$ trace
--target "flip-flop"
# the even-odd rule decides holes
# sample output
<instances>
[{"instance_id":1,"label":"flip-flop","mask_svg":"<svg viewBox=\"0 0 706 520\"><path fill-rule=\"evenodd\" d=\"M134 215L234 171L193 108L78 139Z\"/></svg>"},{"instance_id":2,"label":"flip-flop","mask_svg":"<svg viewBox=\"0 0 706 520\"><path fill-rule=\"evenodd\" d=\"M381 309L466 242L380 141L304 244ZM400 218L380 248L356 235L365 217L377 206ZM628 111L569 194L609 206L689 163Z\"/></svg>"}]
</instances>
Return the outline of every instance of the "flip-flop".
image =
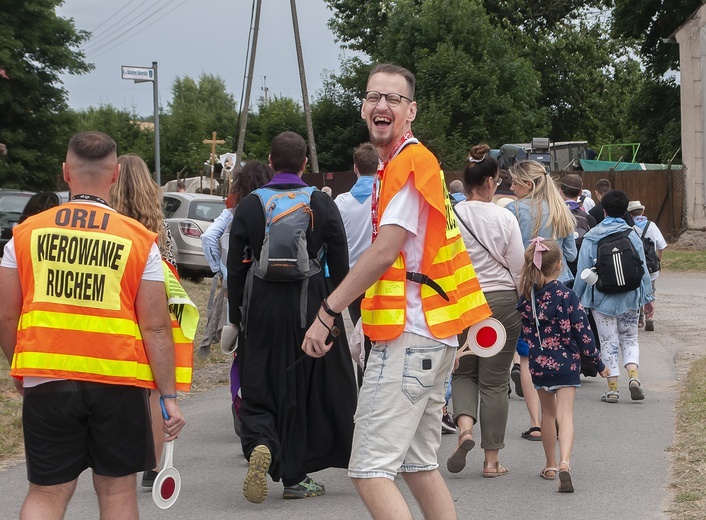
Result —
<instances>
[{"instance_id":1,"label":"flip-flop","mask_svg":"<svg viewBox=\"0 0 706 520\"><path fill-rule=\"evenodd\" d=\"M447 468L450 473L460 473L465 467L467 453L472 450L475 445L475 441L472 439L464 439L447 461ZM467 430L460 434L460 437L465 436L463 435L471 432Z\"/></svg>"},{"instance_id":2,"label":"flip-flop","mask_svg":"<svg viewBox=\"0 0 706 520\"><path fill-rule=\"evenodd\" d=\"M559 466L565 465L567 469L560 469L558 474L559 480L559 486L558 491L561 493L574 493L574 488L571 476L571 470L569 465L566 461L562 461Z\"/></svg>"}]
</instances>

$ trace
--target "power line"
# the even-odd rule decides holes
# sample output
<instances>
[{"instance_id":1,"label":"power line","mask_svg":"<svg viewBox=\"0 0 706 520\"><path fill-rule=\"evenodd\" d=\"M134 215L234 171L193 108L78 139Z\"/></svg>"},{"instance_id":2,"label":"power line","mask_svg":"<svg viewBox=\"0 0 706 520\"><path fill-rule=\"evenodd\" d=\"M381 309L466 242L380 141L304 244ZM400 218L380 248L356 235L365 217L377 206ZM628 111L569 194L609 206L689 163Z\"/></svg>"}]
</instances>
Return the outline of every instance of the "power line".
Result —
<instances>
[{"instance_id":1,"label":"power line","mask_svg":"<svg viewBox=\"0 0 706 520\"><path fill-rule=\"evenodd\" d=\"M91 51L88 51L92 53L90 59L94 59L99 56L111 50L125 41L125 39L132 36L133 31L139 28L151 18L159 12L155 12L144 19L123 33L104 43ZM183 0L172 6L171 9L158 18L152 21L144 27L145 29L159 21L189 0ZM117 42L113 45L109 45L114 42Z\"/></svg>"},{"instance_id":2,"label":"power line","mask_svg":"<svg viewBox=\"0 0 706 520\"><path fill-rule=\"evenodd\" d=\"M101 27L110 21L117 15L130 4L136 0L129 0L128 2L121 7L114 13L108 17L102 22L100 24L89 31L92 34L96 31Z\"/></svg>"},{"instance_id":3,"label":"power line","mask_svg":"<svg viewBox=\"0 0 706 520\"><path fill-rule=\"evenodd\" d=\"M106 43L106 41L101 41L118 32L118 38L125 27L130 25L135 20L143 16L151 9L157 7L157 9L145 17L147 18L151 17L158 13L165 5L158 7L158 4L166 0L157 0L155 4L148 5L141 11L137 13L131 18L120 25L122 21L143 7L145 5L139 5L133 9L115 23L116 25L109 30L93 38L91 38L84 48L84 50L90 52L96 50L96 47L100 47ZM169 0L166 1L168 5Z\"/></svg>"}]
</instances>

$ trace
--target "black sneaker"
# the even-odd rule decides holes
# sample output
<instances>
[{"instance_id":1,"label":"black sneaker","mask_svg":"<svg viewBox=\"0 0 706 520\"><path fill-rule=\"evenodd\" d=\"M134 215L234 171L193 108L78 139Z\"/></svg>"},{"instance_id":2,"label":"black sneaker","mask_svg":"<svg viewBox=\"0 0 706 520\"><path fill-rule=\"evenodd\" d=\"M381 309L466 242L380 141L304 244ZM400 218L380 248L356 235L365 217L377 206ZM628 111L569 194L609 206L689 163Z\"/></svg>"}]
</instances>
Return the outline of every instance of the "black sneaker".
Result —
<instances>
[{"instance_id":1,"label":"black sneaker","mask_svg":"<svg viewBox=\"0 0 706 520\"><path fill-rule=\"evenodd\" d=\"M282 495L284 499L297 499L321 496L325 494L325 489L324 485L317 483L307 476L305 479L298 484L291 486L284 486L283 495Z\"/></svg>"},{"instance_id":2,"label":"black sneaker","mask_svg":"<svg viewBox=\"0 0 706 520\"><path fill-rule=\"evenodd\" d=\"M451 434L456 433L456 425L450 413L446 413L442 415L442 434Z\"/></svg>"},{"instance_id":3,"label":"black sneaker","mask_svg":"<svg viewBox=\"0 0 706 520\"><path fill-rule=\"evenodd\" d=\"M149 470L144 472L143 472L141 484L142 487L149 488L151 489L158 474L158 472L153 470Z\"/></svg>"},{"instance_id":4,"label":"black sneaker","mask_svg":"<svg viewBox=\"0 0 706 520\"><path fill-rule=\"evenodd\" d=\"M519 397L524 398L524 394L522 389L521 380L521 376L520 365L516 362L511 369L511 378L515 386L515 392Z\"/></svg>"}]
</instances>

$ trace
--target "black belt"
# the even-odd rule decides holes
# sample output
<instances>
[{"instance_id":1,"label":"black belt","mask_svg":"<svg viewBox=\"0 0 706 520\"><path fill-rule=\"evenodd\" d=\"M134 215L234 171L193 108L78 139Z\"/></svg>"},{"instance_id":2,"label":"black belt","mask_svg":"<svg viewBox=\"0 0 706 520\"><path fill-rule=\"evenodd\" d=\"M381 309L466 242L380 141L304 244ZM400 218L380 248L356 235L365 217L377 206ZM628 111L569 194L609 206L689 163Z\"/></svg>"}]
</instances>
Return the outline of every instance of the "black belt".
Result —
<instances>
[{"instance_id":1,"label":"black belt","mask_svg":"<svg viewBox=\"0 0 706 520\"><path fill-rule=\"evenodd\" d=\"M421 273L411 272L407 271L406 274L406 279L412 281L416 283L423 284L428 286L435 290L439 295L447 301L449 301L449 298L445 292L437 282L430 278L426 275Z\"/></svg>"}]
</instances>

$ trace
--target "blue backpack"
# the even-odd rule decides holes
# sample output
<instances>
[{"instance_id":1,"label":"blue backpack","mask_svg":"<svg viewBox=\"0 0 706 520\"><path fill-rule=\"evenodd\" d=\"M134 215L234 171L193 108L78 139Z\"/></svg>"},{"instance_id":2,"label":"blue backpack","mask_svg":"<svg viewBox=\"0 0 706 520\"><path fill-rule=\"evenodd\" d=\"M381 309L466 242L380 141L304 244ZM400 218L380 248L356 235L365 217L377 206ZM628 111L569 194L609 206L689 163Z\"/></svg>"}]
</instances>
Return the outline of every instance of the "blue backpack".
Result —
<instances>
[{"instance_id":1,"label":"blue backpack","mask_svg":"<svg viewBox=\"0 0 706 520\"><path fill-rule=\"evenodd\" d=\"M252 284L251 275L272 282L290 282L303 281L300 302L301 326L306 327L308 279L322 270L323 247L314 258L309 258L306 234L309 229L313 229L313 213L310 205L311 195L317 188L308 186L292 190L285 190L262 187L253 192L261 201L265 217L265 235L259 259L253 258L245 290L243 319L245 324Z\"/></svg>"}]
</instances>

